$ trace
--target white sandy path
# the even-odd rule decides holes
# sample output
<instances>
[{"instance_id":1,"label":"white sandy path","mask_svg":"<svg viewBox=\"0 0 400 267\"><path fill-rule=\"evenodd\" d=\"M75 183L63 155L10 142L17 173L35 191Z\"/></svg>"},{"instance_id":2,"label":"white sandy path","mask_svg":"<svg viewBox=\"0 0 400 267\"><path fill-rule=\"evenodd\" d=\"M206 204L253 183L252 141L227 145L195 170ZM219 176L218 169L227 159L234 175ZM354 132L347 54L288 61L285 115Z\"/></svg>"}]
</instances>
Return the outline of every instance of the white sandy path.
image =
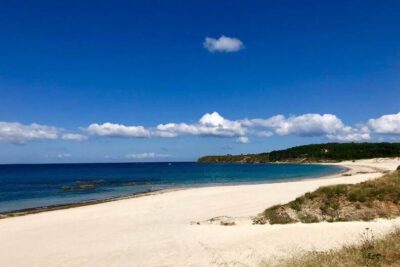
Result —
<instances>
[{"instance_id":1,"label":"white sandy path","mask_svg":"<svg viewBox=\"0 0 400 267\"><path fill-rule=\"evenodd\" d=\"M100 204L0 220L0 266L8 266L144 266L255 266L263 259L269 259L302 249L328 249L359 240L360 235L367 226L378 235L388 232L399 220L383 220L376 222L354 222L282 225L251 225L248 216L253 216L272 205L289 201L302 194L324 185L342 183L354 183L382 176L377 170L394 170L400 163L399 159L381 159L340 163L351 169L352 176L337 175L327 178L270 184L227 186L195 188ZM237 226L223 226L212 224L192 225L191 221L202 221L221 215L239 217ZM361 171L374 173L356 173Z\"/></svg>"}]
</instances>

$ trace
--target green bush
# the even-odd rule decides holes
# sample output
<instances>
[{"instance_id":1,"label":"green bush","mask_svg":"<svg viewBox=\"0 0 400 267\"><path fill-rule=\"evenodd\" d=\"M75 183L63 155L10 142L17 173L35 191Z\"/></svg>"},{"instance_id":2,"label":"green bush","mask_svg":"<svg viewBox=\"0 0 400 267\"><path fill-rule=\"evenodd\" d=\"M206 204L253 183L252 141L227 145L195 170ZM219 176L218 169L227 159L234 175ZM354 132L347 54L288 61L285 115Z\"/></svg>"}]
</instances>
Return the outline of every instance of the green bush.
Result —
<instances>
[{"instance_id":1,"label":"green bush","mask_svg":"<svg viewBox=\"0 0 400 267\"><path fill-rule=\"evenodd\" d=\"M303 223L315 223L319 222L319 219L317 217L310 214L304 213L305 214L300 214L299 216L299 220Z\"/></svg>"},{"instance_id":2,"label":"green bush","mask_svg":"<svg viewBox=\"0 0 400 267\"><path fill-rule=\"evenodd\" d=\"M400 206L393 208L393 204L400 205L400 172L396 171L380 178L352 185L338 185L322 187L313 192L307 193L303 196L299 197L285 205L278 205L266 210L263 215L271 224L280 223L292 223L296 221L307 223L316 222L318 218L329 221L372 220L376 218L390 218L396 216L400 216ZM290 211L290 216L287 212Z\"/></svg>"},{"instance_id":3,"label":"green bush","mask_svg":"<svg viewBox=\"0 0 400 267\"><path fill-rule=\"evenodd\" d=\"M320 188L320 191L329 199L336 197L338 197L341 195L345 194L347 191L347 185L335 185L333 186L328 186Z\"/></svg>"},{"instance_id":4,"label":"green bush","mask_svg":"<svg viewBox=\"0 0 400 267\"><path fill-rule=\"evenodd\" d=\"M288 214L283 211L280 205L276 205L264 211L264 216L269 219L268 220L270 224L287 224L296 222L288 215Z\"/></svg>"},{"instance_id":5,"label":"green bush","mask_svg":"<svg viewBox=\"0 0 400 267\"><path fill-rule=\"evenodd\" d=\"M302 207L303 202L304 204L305 198L306 197L299 197L297 198L293 201L289 203L289 207L297 211L301 211Z\"/></svg>"}]
</instances>

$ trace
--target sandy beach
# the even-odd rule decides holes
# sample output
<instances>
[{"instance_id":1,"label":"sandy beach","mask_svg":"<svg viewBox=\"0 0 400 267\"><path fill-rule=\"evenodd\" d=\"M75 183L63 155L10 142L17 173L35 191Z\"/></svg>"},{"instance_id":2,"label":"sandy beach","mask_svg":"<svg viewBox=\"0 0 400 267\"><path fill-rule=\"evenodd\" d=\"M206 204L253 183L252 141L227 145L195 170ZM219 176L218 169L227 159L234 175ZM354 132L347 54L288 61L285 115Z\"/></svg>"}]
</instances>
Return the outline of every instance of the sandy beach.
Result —
<instances>
[{"instance_id":1,"label":"sandy beach","mask_svg":"<svg viewBox=\"0 0 400 267\"><path fill-rule=\"evenodd\" d=\"M2 266L191 266L255 266L264 260L270 260L303 250L322 250L339 247L359 240L361 234L367 226L378 236L391 230L400 220L379 220L371 222L353 222L277 225L252 225L251 218L270 206L287 202L307 192L312 191L321 186L342 183L355 183L380 177L383 172L396 169L400 163L400 159L372 159L338 163L348 169L345 176L341 173L327 177L298 181L267 184L218 186L185 189L87 206L28 215L0 220L0 262ZM221 219L209 220L220 216L224 220L233 221L237 224L233 226L221 226Z\"/></svg>"}]
</instances>

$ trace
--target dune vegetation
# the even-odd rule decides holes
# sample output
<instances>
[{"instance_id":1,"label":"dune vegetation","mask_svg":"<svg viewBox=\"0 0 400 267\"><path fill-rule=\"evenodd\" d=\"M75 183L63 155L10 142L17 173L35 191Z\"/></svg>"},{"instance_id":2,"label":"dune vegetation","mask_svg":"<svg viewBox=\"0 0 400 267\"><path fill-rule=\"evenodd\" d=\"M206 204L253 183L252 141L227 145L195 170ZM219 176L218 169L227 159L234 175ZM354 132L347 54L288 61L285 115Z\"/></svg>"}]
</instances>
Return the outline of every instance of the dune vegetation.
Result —
<instances>
[{"instance_id":1,"label":"dune vegetation","mask_svg":"<svg viewBox=\"0 0 400 267\"><path fill-rule=\"evenodd\" d=\"M366 229L359 244L346 246L340 249L320 252L316 252L316 251L301 253L274 263L262 262L261 267L290 267L294 266L299 267L356 267L360 266L373 267L379 267L400 266L400 229L396 229L392 232L380 239L376 239L370 229Z\"/></svg>"},{"instance_id":2,"label":"dune vegetation","mask_svg":"<svg viewBox=\"0 0 400 267\"><path fill-rule=\"evenodd\" d=\"M367 221L379 218L392 218L400 216L400 166L395 171L377 179L351 185L342 184L322 187L313 192L307 193L286 204L270 207L253 219L254 224L284 224L300 222L304 223L348 221L362 220ZM372 231L367 228L361 238L361 242L338 249L332 249L328 251L315 251L300 253L273 263L266 261L260 265L264 267L287 267L291 266L306 267L327 267L331 266L340 267L366 266L373 267L400 266L400 229L396 228L389 234L377 240Z\"/></svg>"},{"instance_id":3,"label":"dune vegetation","mask_svg":"<svg viewBox=\"0 0 400 267\"><path fill-rule=\"evenodd\" d=\"M283 224L299 222L306 223L312 223L324 221L332 222L343 221L369 221L378 218L391 218L400 216L400 171L398 170L379 178L356 184L342 184L322 187L313 192L307 193L286 204L273 206L267 209L253 219L253 223L258 224Z\"/></svg>"}]
</instances>

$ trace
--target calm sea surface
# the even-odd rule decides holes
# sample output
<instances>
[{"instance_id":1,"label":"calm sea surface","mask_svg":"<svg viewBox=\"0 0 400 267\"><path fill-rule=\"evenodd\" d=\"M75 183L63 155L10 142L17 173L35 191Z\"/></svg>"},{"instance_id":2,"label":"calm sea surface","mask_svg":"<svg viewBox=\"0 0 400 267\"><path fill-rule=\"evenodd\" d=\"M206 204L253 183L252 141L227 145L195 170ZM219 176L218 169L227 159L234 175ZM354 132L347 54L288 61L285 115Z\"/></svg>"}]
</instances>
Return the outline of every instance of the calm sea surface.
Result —
<instances>
[{"instance_id":1,"label":"calm sea surface","mask_svg":"<svg viewBox=\"0 0 400 267\"><path fill-rule=\"evenodd\" d=\"M47 206L118 197L175 187L203 186L207 185L265 183L294 179L308 178L331 174L341 171L342 167L321 165L281 164L257 164L253 165L237 164L201 164L189 162L183 163L119 163L97 164L54 164L32 165L0 165L0 212Z\"/></svg>"}]
</instances>

